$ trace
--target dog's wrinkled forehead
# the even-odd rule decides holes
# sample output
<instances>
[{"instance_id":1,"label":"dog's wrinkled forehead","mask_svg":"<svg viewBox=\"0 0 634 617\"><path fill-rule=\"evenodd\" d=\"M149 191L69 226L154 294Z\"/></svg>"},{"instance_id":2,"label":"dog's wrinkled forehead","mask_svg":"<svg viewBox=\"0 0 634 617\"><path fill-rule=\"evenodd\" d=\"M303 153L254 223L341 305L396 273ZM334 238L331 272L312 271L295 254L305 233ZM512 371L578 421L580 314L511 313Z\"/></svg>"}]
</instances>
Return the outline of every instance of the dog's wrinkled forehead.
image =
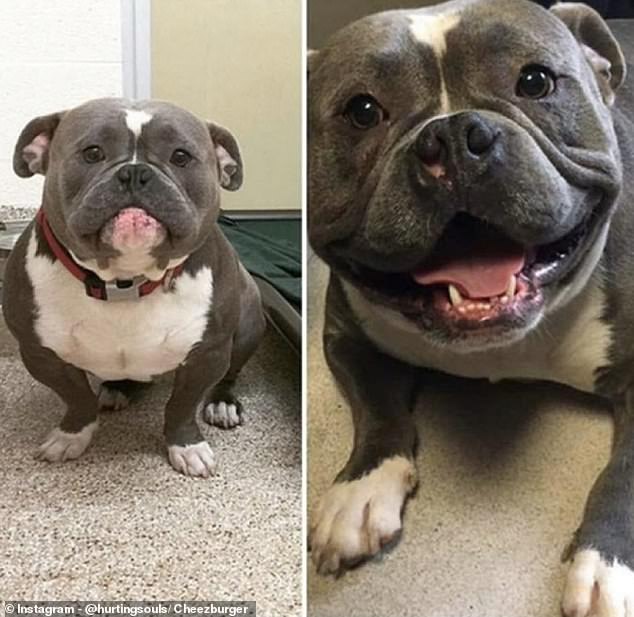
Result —
<instances>
[{"instance_id":1,"label":"dog's wrinkled forehead","mask_svg":"<svg viewBox=\"0 0 634 617\"><path fill-rule=\"evenodd\" d=\"M79 145L108 144L125 144L133 155L136 145L150 141L155 146L175 144L188 147L195 151L212 147L207 126L194 115L179 107L165 102L147 101L131 101L124 99L97 99L75 108L65 114L56 133L55 145L59 147L75 148Z\"/></svg>"},{"instance_id":2,"label":"dog's wrinkled forehead","mask_svg":"<svg viewBox=\"0 0 634 617\"><path fill-rule=\"evenodd\" d=\"M400 10L384 12L361 19L336 33L317 55L310 69L310 79L315 92L326 97L322 102L327 105L348 91L366 91L371 94L381 94L382 84L389 96L410 96L409 87L418 88L418 94L437 97L439 105L447 106L447 88L453 87L464 95L464 84L476 78L486 81L487 72L498 71L505 67L514 74L527 63L542 63L564 73L579 71L578 47L566 26L552 13L526 0L459 0L417 10Z\"/></svg>"}]
</instances>

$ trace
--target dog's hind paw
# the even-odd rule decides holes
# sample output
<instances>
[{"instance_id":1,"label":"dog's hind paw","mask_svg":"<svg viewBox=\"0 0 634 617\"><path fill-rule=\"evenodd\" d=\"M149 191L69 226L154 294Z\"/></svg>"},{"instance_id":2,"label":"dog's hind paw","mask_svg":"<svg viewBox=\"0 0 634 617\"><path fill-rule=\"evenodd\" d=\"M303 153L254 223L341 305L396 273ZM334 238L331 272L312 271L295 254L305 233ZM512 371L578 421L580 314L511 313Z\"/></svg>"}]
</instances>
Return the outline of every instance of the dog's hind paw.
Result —
<instances>
[{"instance_id":1,"label":"dog's hind paw","mask_svg":"<svg viewBox=\"0 0 634 617\"><path fill-rule=\"evenodd\" d=\"M98 392L98 406L100 410L107 410L118 411L127 408L130 402L128 396L117 389L109 388L104 384L100 384Z\"/></svg>"},{"instance_id":2,"label":"dog's hind paw","mask_svg":"<svg viewBox=\"0 0 634 617\"><path fill-rule=\"evenodd\" d=\"M206 405L203 412L203 416L206 422L215 426L226 429L230 429L243 424L243 416L241 404L237 401L229 402L220 401L218 402L212 402Z\"/></svg>"}]
</instances>

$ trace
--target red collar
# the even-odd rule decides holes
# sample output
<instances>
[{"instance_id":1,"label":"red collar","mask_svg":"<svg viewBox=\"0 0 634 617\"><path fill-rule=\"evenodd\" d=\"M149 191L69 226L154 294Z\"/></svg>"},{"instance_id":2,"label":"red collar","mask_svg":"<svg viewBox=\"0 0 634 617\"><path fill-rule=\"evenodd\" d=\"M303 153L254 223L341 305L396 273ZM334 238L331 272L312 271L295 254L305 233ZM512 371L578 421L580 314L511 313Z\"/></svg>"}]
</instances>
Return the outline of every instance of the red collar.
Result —
<instances>
[{"instance_id":1,"label":"red collar","mask_svg":"<svg viewBox=\"0 0 634 617\"><path fill-rule=\"evenodd\" d=\"M92 271L79 266L64 247L59 243L50 226L42 207L36 213L36 221L40 226L47 244L55 256L74 277L84 283L87 295L95 299L113 301L134 300L147 295L162 285L167 288L173 279L180 275L183 269L182 264L172 269L168 269L162 278L157 281L152 281L143 276L138 276L132 279L107 282L101 279Z\"/></svg>"}]
</instances>

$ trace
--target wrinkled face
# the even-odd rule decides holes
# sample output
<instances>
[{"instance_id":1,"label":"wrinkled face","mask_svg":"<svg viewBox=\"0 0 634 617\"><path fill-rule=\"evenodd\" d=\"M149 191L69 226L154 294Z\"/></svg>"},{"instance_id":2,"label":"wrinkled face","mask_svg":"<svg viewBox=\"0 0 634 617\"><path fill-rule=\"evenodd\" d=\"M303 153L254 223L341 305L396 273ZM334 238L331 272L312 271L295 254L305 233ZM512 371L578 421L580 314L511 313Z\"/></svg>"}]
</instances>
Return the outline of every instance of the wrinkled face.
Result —
<instances>
[{"instance_id":1,"label":"wrinkled face","mask_svg":"<svg viewBox=\"0 0 634 617\"><path fill-rule=\"evenodd\" d=\"M135 256L150 255L162 269L173 259L179 259L199 247L207 236L218 214L220 185L237 171L237 163L222 145L212 140L213 128L183 109L164 102L133 102L120 99L101 99L92 101L70 111L37 119L26 128L18 148L18 171L22 176L31 174L20 169L20 157L27 162L31 171L45 171L44 204L53 229L61 242L80 260L95 260L101 268L108 268L110 260ZM54 130L45 121L60 116Z\"/></svg>"},{"instance_id":2,"label":"wrinkled face","mask_svg":"<svg viewBox=\"0 0 634 617\"><path fill-rule=\"evenodd\" d=\"M314 248L336 271L376 303L395 310L417 325L430 342L466 351L518 340L582 287L599 258L620 182L620 166L609 106L612 93L605 60L577 41L559 17L527 2L499 0L454 2L414 12L396 11L371 16L342 30L311 59L309 82L309 237Z\"/></svg>"}]
</instances>

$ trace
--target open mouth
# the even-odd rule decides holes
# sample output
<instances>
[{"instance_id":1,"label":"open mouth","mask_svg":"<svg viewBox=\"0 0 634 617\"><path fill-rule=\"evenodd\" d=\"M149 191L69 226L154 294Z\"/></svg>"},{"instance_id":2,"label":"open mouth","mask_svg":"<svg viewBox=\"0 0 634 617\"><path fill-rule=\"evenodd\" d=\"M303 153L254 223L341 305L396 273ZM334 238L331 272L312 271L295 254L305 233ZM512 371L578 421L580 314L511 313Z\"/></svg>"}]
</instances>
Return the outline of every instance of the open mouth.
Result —
<instances>
[{"instance_id":1,"label":"open mouth","mask_svg":"<svg viewBox=\"0 0 634 617\"><path fill-rule=\"evenodd\" d=\"M395 309L426 327L442 327L460 331L489 329L496 326L521 325L544 304L544 289L551 284L564 278L580 260L588 243L584 242L592 227L592 213L571 231L554 242L530 247L522 246L494 227L469 215L458 215L448 226L429 257L418 267L411 271L396 273L383 273L354 264L349 271L352 278L374 299Z\"/></svg>"}]
</instances>

